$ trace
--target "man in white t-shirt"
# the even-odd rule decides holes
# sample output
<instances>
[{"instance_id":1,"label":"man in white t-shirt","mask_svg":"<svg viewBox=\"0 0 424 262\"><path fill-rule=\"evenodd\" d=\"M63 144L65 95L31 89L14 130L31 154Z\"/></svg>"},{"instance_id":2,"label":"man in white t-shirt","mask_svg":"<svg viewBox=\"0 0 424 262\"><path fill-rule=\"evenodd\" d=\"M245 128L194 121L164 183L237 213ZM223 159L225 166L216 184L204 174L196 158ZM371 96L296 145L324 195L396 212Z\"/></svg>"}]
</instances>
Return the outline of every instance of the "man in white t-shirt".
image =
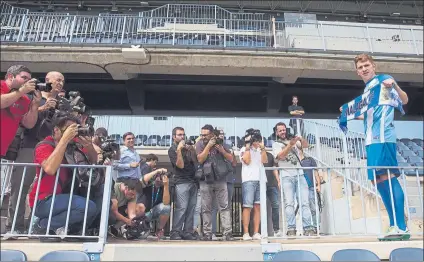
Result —
<instances>
[{"instance_id":1,"label":"man in white t-shirt","mask_svg":"<svg viewBox=\"0 0 424 262\"><path fill-rule=\"evenodd\" d=\"M245 146L240 149L240 158L242 165L242 187L243 209L242 220L243 218L243 240L260 240L261 236L259 232L260 216L260 182L261 168L264 168L263 164L268 162L266 151L262 140L262 136L255 136L250 134L254 129L249 129L246 131L245 142ZM249 234L249 230L250 214L253 207L253 232L254 230L253 239ZM264 178L266 181L266 176Z\"/></svg>"}]
</instances>

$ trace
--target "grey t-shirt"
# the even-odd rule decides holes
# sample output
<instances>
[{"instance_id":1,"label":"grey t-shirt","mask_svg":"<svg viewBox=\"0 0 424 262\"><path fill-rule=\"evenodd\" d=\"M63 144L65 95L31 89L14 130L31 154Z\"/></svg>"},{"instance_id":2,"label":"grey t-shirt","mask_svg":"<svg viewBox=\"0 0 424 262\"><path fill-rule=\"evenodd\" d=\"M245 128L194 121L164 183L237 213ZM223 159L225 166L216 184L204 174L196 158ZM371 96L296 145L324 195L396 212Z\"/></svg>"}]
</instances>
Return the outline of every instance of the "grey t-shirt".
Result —
<instances>
[{"instance_id":1,"label":"grey t-shirt","mask_svg":"<svg viewBox=\"0 0 424 262\"><path fill-rule=\"evenodd\" d=\"M297 149L292 148L290 152L288 154L284 159L278 161L277 163L279 167L300 167L299 159L297 158L295 150ZM287 140L281 141L275 141L272 147L272 150L274 158L276 159L278 154L287 146L285 145L289 146L289 140L285 139ZM289 176L297 176L298 172L296 169L284 169L280 170L280 175L284 177Z\"/></svg>"}]
</instances>

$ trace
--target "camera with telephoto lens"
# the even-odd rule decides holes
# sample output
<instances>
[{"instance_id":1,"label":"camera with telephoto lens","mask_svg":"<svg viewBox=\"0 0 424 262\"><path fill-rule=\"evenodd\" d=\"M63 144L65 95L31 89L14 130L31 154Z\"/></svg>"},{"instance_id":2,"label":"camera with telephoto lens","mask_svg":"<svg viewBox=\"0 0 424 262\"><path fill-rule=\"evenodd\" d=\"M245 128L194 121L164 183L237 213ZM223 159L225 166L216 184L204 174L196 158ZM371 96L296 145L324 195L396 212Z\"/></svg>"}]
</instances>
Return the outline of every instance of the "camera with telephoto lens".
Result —
<instances>
[{"instance_id":1,"label":"camera with telephoto lens","mask_svg":"<svg viewBox=\"0 0 424 262\"><path fill-rule=\"evenodd\" d=\"M212 132L215 138L216 144L218 145L222 145L223 143L224 142L222 138L220 138L220 135L221 131L219 129L215 128Z\"/></svg>"},{"instance_id":2,"label":"camera with telephoto lens","mask_svg":"<svg viewBox=\"0 0 424 262\"><path fill-rule=\"evenodd\" d=\"M84 126L78 125L78 134L79 138L81 136L94 136L94 128L91 126Z\"/></svg>"},{"instance_id":3,"label":"camera with telephoto lens","mask_svg":"<svg viewBox=\"0 0 424 262\"><path fill-rule=\"evenodd\" d=\"M192 146L196 145L195 144L195 140L191 139L186 139L185 141L185 145Z\"/></svg>"},{"instance_id":4,"label":"camera with telephoto lens","mask_svg":"<svg viewBox=\"0 0 424 262\"><path fill-rule=\"evenodd\" d=\"M44 83L38 80L36 80L35 83L35 90L45 92L51 92L52 88L52 87L51 83Z\"/></svg>"},{"instance_id":5,"label":"camera with telephoto lens","mask_svg":"<svg viewBox=\"0 0 424 262\"><path fill-rule=\"evenodd\" d=\"M255 129L251 128L247 130L246 131L244 139L246 145L247 144L251 144L255 142L261 142L262 140L262 136L260 132L260 130ZM250 136L250 139L246 140L249 136Z\"/></svg>"},{"instance_id":6,"label":"camera with telephoto lens","mask_svg":"<svg viewBox=\"0 0 424 262\"><path fill-rule=\"evenodd\" d=\"M103 162L107 159L108 159L112 160L119 151L120 149L120 145L116 143L114 139L112 139L100 138L101 143L102 143L100 147L102 151L103 161Z\"/></svg>"},{"instance_id":7,"label":"camera with telephoto lens","mask_svg":"<svg viewBox=\"0 0 424 262\"><path fill-rule=\"evenodd\" d=\"M167 179L172 178L173 174L174 173L167 171L169 172L159 172L154 178L155 181L158 177L161 181L162 179L163 176L167 176L169 178Z\"/></svg>"}]
</instances>

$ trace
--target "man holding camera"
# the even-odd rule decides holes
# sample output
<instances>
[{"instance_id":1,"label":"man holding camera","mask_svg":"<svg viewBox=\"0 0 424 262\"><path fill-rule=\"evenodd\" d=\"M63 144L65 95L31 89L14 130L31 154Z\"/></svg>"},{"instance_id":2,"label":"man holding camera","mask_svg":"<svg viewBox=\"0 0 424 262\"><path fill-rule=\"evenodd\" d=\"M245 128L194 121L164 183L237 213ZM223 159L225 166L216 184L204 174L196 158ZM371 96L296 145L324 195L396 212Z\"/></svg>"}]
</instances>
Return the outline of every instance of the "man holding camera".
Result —
<instances>
[{"instance_id":1,"label":"man holding camera","mask_svg":"<svg viewBox=\"0 0 424 262\"><path fill-rule=\"evenodd\" d=\"M193 228L193 223L195 208L197 200L197 191L198 191L195 178L195 174L197 166L196 152L192 145L187 145L185 142L185 130L181 127L175 127L172 131L173 143L168 152L169 159L175 171L174 181L175 187L175 210L174 212L172 230L170 236L170 240L178 240L182 239L187 240L195 240Z\"/></svg>"},{"instance_id":2,"label":"man holding camera","mask_svg":"<svg viewBox=\"0 0 424 262\"><path fill-rule=\"evenodd\" d=\"M20 65L10 67L7 71L5 79L1 81L1 139L0 156L5 156L10 145L17 147L13 152L18 152L21 142L23 131L19 130L19 125L31 129L36 125L38 117L38 110L41 99L41 94L36 87L36 79L31 79L31 73L27 67ZM24 224L25 204L26 196L30 186L34 178L35 172L28 167L23 185L21 198L18 204L19 190L22 178L23 167L18 168L15 166L13 175L11 177L11 189L9 203L9 211L7 228L10 230L15 212L18 207L18 212L16 217L15 234L22 234L25 230ZM22 161L22 158L15 161L22 163L28 163L32 162L32 152L29 157L24 153L26 161ZM32 93L32 101L28 95ZM15 138L17 141L12 144ZM17 132L20 134L16 136Z\"/></svg>"},{"instance_id":3,"label":"man holding camera","mask_svg":"<svg viewBox=\"0 0 424 262\"><path fill-rule=\"evenodd\" d=\"M240 149L240 158L242 165L242 185L243 207L243 240L260 240L261 236L259 232L260 216L260 183L261 169L268 161L268 159L262 137L259 130L249 129L246 131L245 142L245 146ZM249 230L250 214L253 207L253 238L249 234ZM266 177L264 177L265 181Z\"/></svg>"},{"instance_id":4,"label":"man holding camera","mask_svg":"<svg viewBox=\"0 0 424 262\"><path fill-rule=\"evenodd\" d=\"M88 200L88 208L85 210L86 198L76 195L71 195L63 192L72 179L72 168L59 167L60 165L68 163L65 157L65 152L72 143L76 143L80 146L88 153L95 152L89 137L84 137L78 136L78 126L79 120L70 114L61 112L56 114L53 119L54 128L51 136L47 137L35 147L34 159L34 163L40 164L41 168L37 166L37 172L33 187L29 195L29 203L32 211L37 218L34 222L32 234L36 234L41 235L46 233L51 208L51 214L50 229L57 235L66 235L65 228L66 218L69 214L69 227L73 232L77 232L81 230L85 212L87 211L86 227L93 221L97 208L94 202ZM67 212L69 203L70 201L70 213ZM55 193L54 200L54 204L52 194ZM56 179L57 183L55 188Z\"/></svg>"},{"instance_id":5,"label":"man holding camera","mask_svg":"<svg viewBox=\"0 0 424 262\"><path fill-rule=\"evenodd\" d=\"M280 169L280 176L282 177L281 184L283 188L283 192L285 203L285 212L287 219L287 236L292 237L296 236L295 200L298 194L300 196L300 200L298 200L302 209L303 235L310 236L314 234L314 228L311 223L311 213L309 205L309 192L308 185L304 176L297 170L291 169L290 170ZM277 139L273 145L273 155L277 162L279 167L300 167L300 162L296 148L296 143L300 142L302 148L308 147L308 144L306 140L299 136L291 138L287 133L286 125L280 122L274 127Z\"/></svg>"},{"instance_id":6,"label":"man holding camera","mask_svg":"<svg viewBox=\"0 0 424 262\"><path fill-rule=\"evenodd\" d=\"M212 203L213 199L211 195L215 195L220 214L223 231L223 240L228 241L234 240L232 233L230 208L228 199L227 178L228 175L232 170L233 155L228 147L228 146L223 145L223 141L219 139L219 131L213 129L212 125L205 125L201 130L201 139L195 144L198 162L202 165L202 170L203 174L200 178L201 205L202 209L203 227L203 241L212 241Z\"/></svg>"},{"instance_id":7,"label":"man holding camera","mask_svg":"<svg viewBox=\"0 0 424 262\"><path fill-rule=\"evenodd\" d=\"M233 155L232 168L233 166L232 172L227 175L227 184L228 200L230 211L231 214L232 206L232 200L234 188L235 177L237 162L234 152L231 148L232 144L226 144L226 146L230 151ZM217 219L218 209L217 202L215 197L213 197L212 206L212 240L219 240L216 236L217 228ZM224 131L221 127L219 130L219 139L225 142L225 135Z\"/></svg>"}]
</instances>

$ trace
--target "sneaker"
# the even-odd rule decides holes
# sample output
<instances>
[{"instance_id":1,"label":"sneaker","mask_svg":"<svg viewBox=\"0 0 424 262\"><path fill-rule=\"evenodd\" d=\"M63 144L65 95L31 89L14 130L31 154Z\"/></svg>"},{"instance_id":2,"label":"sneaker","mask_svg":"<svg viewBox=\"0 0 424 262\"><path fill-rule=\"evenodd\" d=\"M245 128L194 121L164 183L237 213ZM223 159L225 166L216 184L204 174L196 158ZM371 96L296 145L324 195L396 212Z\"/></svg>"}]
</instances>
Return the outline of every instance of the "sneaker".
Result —
<instances>
[{"instance_id":1,"label":"sneaker","mask_svg":"<svg viewBox=\"0 0 424 262\"><path fill-rule=\"evenodd\" d=\"M182 240L182 239L178 232L172 232L170 236L170 240Z\"/></svg>"},{"instance_id":2,"label":"sneaker","mask_svg":"<svg viewBox=\"0 0 424 262\"><path fill-rule=\"evenodd\" d=\"M243 236L242 240L244 241L248 241L252 240L252 237L248 234L250 233L247 233L243 234Z\"/></svg>"},{"instance_id":3,"label":"sneaker","mask_svg":"<svg viewBox=\"0 0 424 262\"><path fill-rule=\"evenodd\" d=\"M215 234L212 234L212 241L217 241L220 239L217 238Z\"/></svg>"},{"instance_id":4,"label":"sneaker","mask_svg":"<svg viewBox=\"0 0 424 262\"><path fill-rule=\"evenodd\" d=\"M57 229L56 228L55 233L56 235L61 237L63 239L67 234L67 230L66 232L65 227L61 227Z\"/></svg>"},{"instance_id":5,"label":"sneaker","mask_svg":"<svg viewBox=\"0 0 424 262\"><path fill-rule=\"evenodd\" d=\"M296 237L296 230L294 229L288 229L287 232L287 236L290 237Z\"/></svg>"},{"instance_id":6,"label":"sneaker","mask_svg":"<svg viewBox=\"0 0 424 262\"><path fill-rule=\"evenodd\" d=\"M261 240L261 234L259 233L254 233L254 235L252 237L253 240Z\"/></svg>"},{"instance_id":7,"label":"sneaker","mask_svg":"<svg viewBox=\"0 0 424 262\"><path fill-rule=\"evenodd\" d=\"M195 239L192 233L185 232L184 234L183 232L182 238L183 240L187 240L191 241L195 240Z\"/></svg>"},{"instance_id":8,"label":"sneaker","mask_svg":"<svg viewBox=\"0 0 424 262\"><path fill-rule=\"evenodd\" d=\"M15 230L12 232L13 231L9 231L3 236L3 240L18 240L18 236L15 235L20 235L24 233L25 232L23 232L19 230Z\"/></svg>"},{"instance_id":9,"label":"sneaker","mask_svg":"<svg viewBox=\"0 0 424 262\"><path fill-rule=\"evenodd\" d=\"M224 241L234 241L235 239L232 235L231 233L227 233L229 234L225 234L222 239Z\"/></svg>"},{"instance_id":10,"label":"sneaker","mask_svg":"<svg viewBox=\"0 0 424 262\"><path fill-rule=\"evenodd\" d=\"M196 231L194 231L193 236L195 239L196 240L200 240L201 238L198 232Z\"/></svg>"},{"instance_id":11,"label":"sneaker","mask_svg":"<svg viewBox=\"0 0 424 262\"><path fill-rule=\"evenodd\" d=\"M157 236L159 240L166 240L166 238L164 234L164 229L162 229L157 231L156 231L155 235Z\"/></svg>"},{"instance_id":12,"label":"sneaker","mask_svg":"<svg viewBox=\"0 0 424 262\"><path fill-rule=\"evenodd\" d=\"M274 237L283 237L284 236L283 232L279 231L281 230L278 230L274 231Z\"/></svg>"},{"instance_id":13,"label":"sneaker","mask_svg":"<svg viewBox=\"0 0 424 262\"><path fill-rule=\"evenodd\" d=\"M212 241L212 234L204 234L202 238L200 239L203 241Z\"/></svg>"},{"instance_id":14,"label":"sneaker","mask_svg":"<svg viewBox=\"0 0 424 262\"><path fill-rule=\"evenodd\" d=\"M304 234L302 235L307 236L312 236L316 235L316 233L314 229L312 228L307 228L309 229L304 229Z\"/></svg>"}]
</instances>

